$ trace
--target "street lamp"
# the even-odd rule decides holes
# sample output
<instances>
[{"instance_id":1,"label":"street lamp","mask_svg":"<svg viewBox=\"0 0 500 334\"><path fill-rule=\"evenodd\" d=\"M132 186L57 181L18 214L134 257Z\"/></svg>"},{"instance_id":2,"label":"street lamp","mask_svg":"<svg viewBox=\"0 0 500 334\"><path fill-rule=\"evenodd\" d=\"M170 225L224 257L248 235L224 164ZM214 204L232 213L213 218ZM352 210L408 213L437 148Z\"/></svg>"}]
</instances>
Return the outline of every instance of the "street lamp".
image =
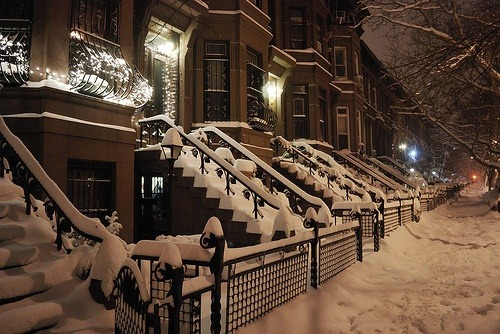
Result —
<instances>
[{"instance_id":1,"label":"street lamp","mask_svg":"<svg viewBox=\"0 0 500 334\"><path fill-rule=\"evenodd\" d=\"M174 173L174 164L180 155L183 145L181 138L177 129L171 128L166 132L162 141L160 145L161 147L160 160L167 160L168 164L168 183L166 188L166 192L163 203L163 211L166 215L167 220L166 224L167 234L171 234L172 222L172 188Z\"/></svg>"}]
</instances>

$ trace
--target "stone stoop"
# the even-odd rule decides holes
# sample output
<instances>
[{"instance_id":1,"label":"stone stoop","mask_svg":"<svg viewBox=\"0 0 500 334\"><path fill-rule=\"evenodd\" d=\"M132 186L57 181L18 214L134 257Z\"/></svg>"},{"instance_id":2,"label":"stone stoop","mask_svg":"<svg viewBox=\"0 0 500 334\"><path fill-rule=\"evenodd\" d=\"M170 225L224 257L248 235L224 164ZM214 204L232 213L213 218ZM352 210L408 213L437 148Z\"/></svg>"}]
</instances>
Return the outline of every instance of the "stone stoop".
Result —
<instances>
[{"instance_id":1,"label":"stone stoop","mask_svg":"<svg viewBox=\"0 0 500 334\"><path fill-rule=\"evenodd\" d=\"M301 180L297 178L298 172L290 173L287 168L281 167L279 161L273 161L273 168L297 186L306 192L311 195L322 199L329 208L331 208L333 201L333 197L329 196L325 196L324 191L317 191L314 186L314 184L306 184Z\"/></svg>"},{"instance_id":2,"label":"stone stoop","mask_svg":"<svg viewBox=\"0 0 500 334\"><path fill-rule=\"evenodd\" d=\"M172 235L185 235L200 234L203 230L208 219L214 216L218 218L221 222L229 247L238 247L259 244L261 235L246 232L247 222L239 221L233 221L233 214L234 210L220 208L220 198L213 198L207 197L207 187L194 187L195 177L189 176L182 176L182 168L176 167L174 173L174 178L172 194L172 216L173 220L172 231Z\"/></svg>"}]
</instances>

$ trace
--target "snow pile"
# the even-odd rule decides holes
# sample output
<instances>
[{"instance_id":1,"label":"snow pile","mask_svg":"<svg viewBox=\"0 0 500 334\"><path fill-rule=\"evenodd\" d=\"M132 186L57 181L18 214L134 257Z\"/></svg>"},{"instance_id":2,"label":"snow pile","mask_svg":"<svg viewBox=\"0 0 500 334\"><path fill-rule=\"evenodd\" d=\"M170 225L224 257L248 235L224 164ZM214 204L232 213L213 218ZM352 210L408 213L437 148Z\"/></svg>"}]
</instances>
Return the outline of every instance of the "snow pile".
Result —
<instances>
[{"instance_id":1,"label":"snow pile","mask_svg":"<svg viewBox=\"0 0 500 334\"><path fill-rule=\"evenodd\" d=\"M63 250L58 252L54 242L56 235L52 226L43 213L42 209L26 217L24 199L20 196L22 189L12 183L9 177L0 178L0 200L2 204L2 213L0 223L0 258L7 259L8 263L0 260L1 267L5 268L0 271L0 299L4 300L25 298L0 306L0 326L2 332L14 333L30 331L37 328L52 327L52 331L74 331L83 330L99 332L112 332L114 327L114 311L108 311L101 305L95 302L90 295L88 288L89 282L87 278L92 262L97 253L97 263L107 266L110 262L110 252L105 252L98 246L82 245L76 248L69 255ZM110 248L124 249L122 244L113 246ZM114 240L119 240L115 235L107 233ZM102 255L107 257L104 262ZM7 257L2 256L3 252Z\"/></svg>"}]
</instances>

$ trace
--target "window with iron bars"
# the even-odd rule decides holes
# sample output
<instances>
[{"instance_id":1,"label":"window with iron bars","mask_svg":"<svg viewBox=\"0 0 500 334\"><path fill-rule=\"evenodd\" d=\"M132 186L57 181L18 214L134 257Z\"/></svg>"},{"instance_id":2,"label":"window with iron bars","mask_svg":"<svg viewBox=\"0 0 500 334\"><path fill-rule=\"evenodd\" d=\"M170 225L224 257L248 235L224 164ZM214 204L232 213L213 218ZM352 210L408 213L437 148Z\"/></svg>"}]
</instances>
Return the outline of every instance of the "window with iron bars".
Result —
<instances>
[{"instance_id":1,"label":"window with iron bars","mask_svg":"<svg viewBox=\"0 0 500 334\"><path fill-rule=\"evenodd\" d=\"M204 73L204 121L228 121L230 118L230 93L229 60L228 43L218 41L216 42L207 42L205 46Z\"/></svg>"},{"instance_id":2,"label":"window with iron bars","mask_svg":"<svg viewBox=\"0 0 500 334\"><path fill-rule=\"evenodd\" d=\"M84 160L70 159L68 163L67 179L68 197L78 210L85 215L92 218L99 218L103 223L105 220L105 216L111 214L115 206L114 185L114 180L115 168L114 163Z\"/></svg>"},{"instance_id":3,"label":"window with iron bars","mask_svg":"<svg viewBox=\"0 0 500 334\"><path fill-rule=\"evenodd\" d=\"M118 43L118 27L119 11L121 0L73 0L72 5L72 28L82 30L91 33L114 43Z\"/></svg>"}]
</instances>

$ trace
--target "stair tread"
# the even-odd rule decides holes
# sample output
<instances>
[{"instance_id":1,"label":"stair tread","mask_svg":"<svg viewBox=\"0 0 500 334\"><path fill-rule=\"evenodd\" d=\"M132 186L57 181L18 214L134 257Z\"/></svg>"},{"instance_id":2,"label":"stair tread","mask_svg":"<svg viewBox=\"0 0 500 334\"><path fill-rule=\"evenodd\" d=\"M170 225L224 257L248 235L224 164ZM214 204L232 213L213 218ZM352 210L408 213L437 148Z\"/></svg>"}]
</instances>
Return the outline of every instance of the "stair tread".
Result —
<instances>
[{"instance_id":1,"label":"stair tread","mask_svg":"<svg viewBox=\"0 0 500 334\"><path fill-rule=\"evenodd\" d=\"M26 236L26 231L22 226L15 224L0 224L0 242L11 240L18 238L21 238Z\"/></svg>"},{"instance_id":2,"label":"stair tread","mask_svg":"<svg viewBox=\"0 0 500 334\"><path fill-rule=\"evenodd\" d=\"M37 260L38 256L40 252L39 248L34 246L28 245L11 244L9 245L5 245L0 248L0 269L27 265Z\"/></svg>"}]
</instances>

